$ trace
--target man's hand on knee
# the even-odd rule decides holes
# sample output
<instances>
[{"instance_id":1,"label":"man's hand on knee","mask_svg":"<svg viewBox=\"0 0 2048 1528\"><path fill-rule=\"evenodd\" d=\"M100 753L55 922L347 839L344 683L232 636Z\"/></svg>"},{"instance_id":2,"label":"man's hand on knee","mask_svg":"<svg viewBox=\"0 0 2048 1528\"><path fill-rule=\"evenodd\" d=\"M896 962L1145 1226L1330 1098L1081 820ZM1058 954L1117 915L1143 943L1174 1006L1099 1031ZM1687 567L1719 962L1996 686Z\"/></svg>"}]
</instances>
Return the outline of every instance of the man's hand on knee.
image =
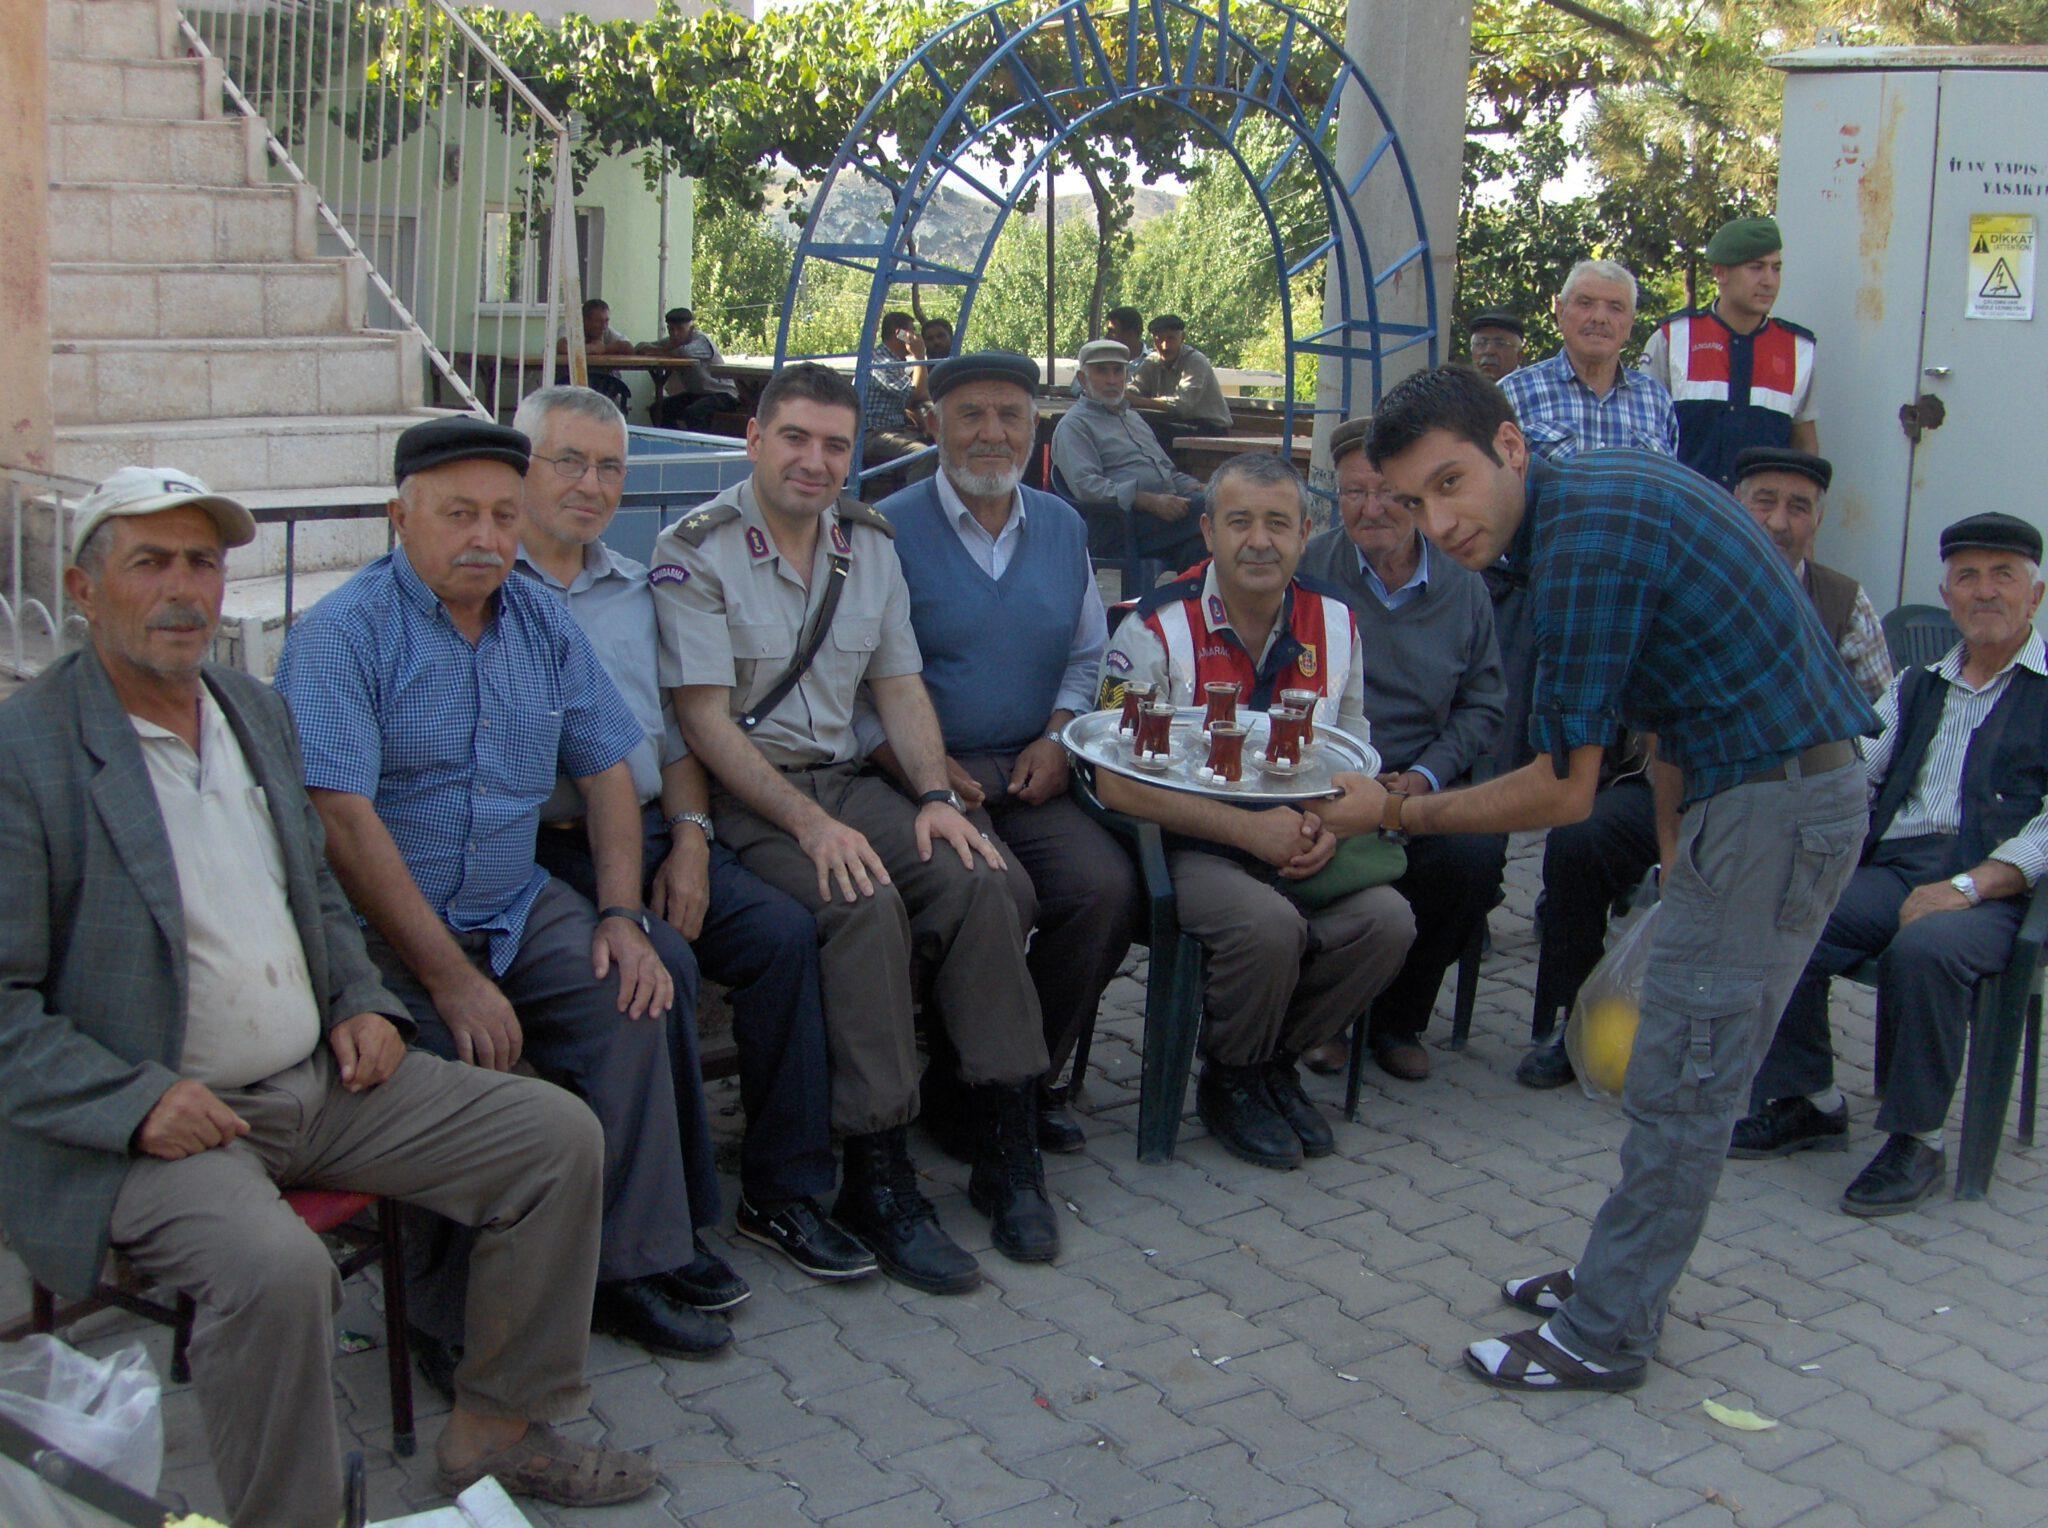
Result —
<instances>
[{"instance_id":1,"label":"man's hand on knee","mask_svg":"<svg viewBox=\"0 0 2048 1528\"><path fill-rule=\"evenodd\" d=\"M515 1011L500 989L481 973L469 968L449 988L429 990L436 1011L452 1035L459 1061L498 1071L511 1071L523 1048L523 1036Z\"/></svg>"},{"instance_id":2,"label":"man's hand on knee","mask_svg":"<svg viewBox=\"0 0 2048 1528\"><path fill-rule=\"evenodd\" d=\"M250 1126L202 1083L186 1078L169 1087L135 1131L134 1144L136 1151L173 1162L226 1144L248 1133Z\"/></svg>"},{"instance_id":3,"label":"man's hand on knee","mask_svg":"<svg viewBox=\"0 0 2048 1528\"><path fill-rule=\"evenodd\" d=\"M821 812L815 822L798 835L798 843L817 869L820 902L833 902L835 883L840 896L849 905L874 894L876 886L891 883L884 863L863 834Z\"/></svg>"},{"instance_id":4,"label":"man's hand on knee","mask_svg":"<svg viewBox=\"0 0 2048 1528\"><path fill-rule=\"evenodd\" d=\"M395 1071L404 1057L406 1046L396 1027L383 1015L365 1011L333 1027L328 1034L328 1043L339 1065L344 1090L353 1093L364 1092L386 1081Z\"/></svg>"}]
</instances>

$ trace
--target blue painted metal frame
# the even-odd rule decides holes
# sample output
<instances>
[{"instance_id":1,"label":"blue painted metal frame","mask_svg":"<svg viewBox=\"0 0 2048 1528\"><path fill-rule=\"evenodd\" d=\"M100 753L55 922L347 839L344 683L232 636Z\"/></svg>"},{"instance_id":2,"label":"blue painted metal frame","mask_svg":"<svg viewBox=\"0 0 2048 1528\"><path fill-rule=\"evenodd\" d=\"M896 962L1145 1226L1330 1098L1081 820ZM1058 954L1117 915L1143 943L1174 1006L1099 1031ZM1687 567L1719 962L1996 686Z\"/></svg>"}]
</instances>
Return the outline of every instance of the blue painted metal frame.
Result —
<instances>
[{"instance_id":1,"label":"blue painted metal frame","mask_svg":"<svg viewBox=\"0 0 2048 1528\"><path fill-rule=\"evenodd\" d=\"M1281 0L1068 0L1037 10L1044 0L997 0L935 34L893 73L855 121L819 191L796 251L777 337L777 364L801 360L852 361L862 396L877 365L879 324L895 289L913 284L965 289L955 328L963 341L987 265L1007 218L1039 183L1048 157L1098 118L1134 101L1165 104L1191 118L1198 137L1228 156L1250 184L1271 241L1285 332L1285 432L1300 414L1351 414L1380 397L1387 357L1426 344L1431 365L1439 358L1438 301L1418 192L1393 126L1362 68L1318 22ZM853 268L872 276L858 351L820 354L792 350L792 331L805 274L811 260ZM910 240L933 197L948 179L958 180L998 210L971 266L945 264L911 253ZM937 92L944 106L906 173L893 174L864 148L874 117L912 80ZM1290 261L1268 194L1299 154L1312 169L1331 231L1315 248ZM1352 200L1389 157L1405 194L1414 237L1378 268ZM892 204L886 230L873 242L825 239L819 230L833 193L848 174L885 190ZM1027 128L1034 120L1043 126L1043 142L1003 189L966 168L989 135ZM1381 133L1352 173L1341 172L1324 146L1342 108L1352 102L1376 115ZM1330 262L1342 318L1298 329L1289 282L1321 262ZM1294 137L1272 165L1261 173L1239 152L1237 132L1255 112L1278 119ZM1303 48L1320 49L1334 61L1332 89L1313 116L1289 85L1289 68ZM1381 288L1412 266L1423 273L1425 318L1421 324L1392 323L1381 314ZM1294 398L1297 362L1306 355L1338 362L1337 402L1331 407L1301 407ZM947 80L938 60L978 31L987 33L989 48L964 80ZM1024 51L1049 37L1063 46L1066 78L1041 80ZM1278 44L1266 49L1232 21L1248 11L1283 22ZM1101 18L1123 22L1126 66L1119 76L1102 43ZM973 115L977 98L1007 82L1019 99L983 118ZM1139 80L1140 61L1149 49L1160 62L1179 61L1178 77ZM1370 378L1370 399L1353 398L1353 367L1362 363ZM901 463L867 468L856 452L857 481ZM1174 39L1170 22L1190 23L1189 36Z\"/></svg>"}]
</instances>

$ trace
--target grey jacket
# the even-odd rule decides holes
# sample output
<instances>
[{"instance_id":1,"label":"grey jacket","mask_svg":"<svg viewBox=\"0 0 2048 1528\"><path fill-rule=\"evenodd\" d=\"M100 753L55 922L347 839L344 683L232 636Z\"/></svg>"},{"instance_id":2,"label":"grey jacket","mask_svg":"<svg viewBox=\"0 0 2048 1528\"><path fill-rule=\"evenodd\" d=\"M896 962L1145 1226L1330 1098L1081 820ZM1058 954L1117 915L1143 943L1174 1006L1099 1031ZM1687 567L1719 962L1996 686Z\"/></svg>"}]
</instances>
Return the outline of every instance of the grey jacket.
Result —
<instances>
[{"instance_id":1,"label":"grey jacket","mask_svg":"<svg viewBox=\"0 0 2048 1528\"><path fill-rule=\"evenodd\" d=\"M109 1216L132 1158L132 1135L177 1076L187 1016L186 936L172 852L137 736L97 655L89 649L61 659L0 709L0 1226L38 1280L66 1295L86 1293L99 1276L107 1252ZM385 1013L410 1037L413 1027L368 960L352 910L326 863L322 825L304 789L297 737L286 707L269 687L240 673L209 667L204 675L267 795L310 978L328 1027L361 1011Z\"/></svg>"}]
</instances>

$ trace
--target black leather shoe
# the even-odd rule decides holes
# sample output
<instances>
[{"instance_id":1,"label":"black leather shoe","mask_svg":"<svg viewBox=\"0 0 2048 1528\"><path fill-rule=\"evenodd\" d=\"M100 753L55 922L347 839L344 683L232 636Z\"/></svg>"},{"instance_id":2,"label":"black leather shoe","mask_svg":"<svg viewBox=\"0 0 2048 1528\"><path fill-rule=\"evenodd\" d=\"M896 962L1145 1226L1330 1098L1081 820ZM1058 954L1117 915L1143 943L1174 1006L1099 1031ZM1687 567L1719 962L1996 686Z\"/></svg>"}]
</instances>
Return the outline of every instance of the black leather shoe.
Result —
<instances>
[{"instance_id":1,"label":"black leather shoe","mask_svg":"<svg viewBox=\"0 0 2048 1528\"><path fill-rule=\"evenodd\" d=\"M1285 1051L1276 1053L1265 1069L1266 1090L1276 1110L1299 1140L1303 1157L1312 1159L1331 1155L1335 1149L1334 1133L1325 1116L1303 1090L1294 1057Z\"/></svg>"},{"instance_id":2,"label":"black leather shoe","mask_svg":"<svg viewBox=\"0 0 2048 1528\"><path fill-rule=\"evenodd\" d=\"M1304 1158L1301 1140L1273 1103L1264 1079L1265 1065L1229 1066L1205 1061L1197 1083L1197 1113L1214 1138L1230 1153L1255 1165L1280 1170L1298 1167Z\"/></svg>"},{"instance_id":3,"label":"black leather shoe","mask_svg":"<svg viewBox=\"0 0 2048 1528\"><path fill-rule=\"evenodd\" d=\"M421 1374L435 1391L452 1402L454 1398L454 1375L463 1355L463 1346L446 1342L408 1323L406 1330L409 1351Z\"/></svg>"},{"instance_id":4,"label":"black leather shoe","mask_svg":"<svg viewBox=\"0 0 2048 1528\"><path fill-rule=\"evenodd\" d=\"M1727 1156L1736 1159L1761 1159L1781 1157L1802 1150L1845 1151L1848 1127L1846 1103L1832 1112L1823 1112L1803 1095L1769 1101L1760 1111L1736 1122Z\"/></svg>"},{"instance_id":5,"label":"black leather shoe","mask_svg":"<svg viewBox=\"0 0 2048 1528\"><path fill-rule=\"evenodd\" d=\"M688 1305L699 1311L716 1312L730 1309L750 1298L752 1292L745 1280L720 1257L708 1249L700 1236L692 1236L696 1256L692 1261L666 1276L673 1292Z\"/></svg>"},{"instance_id":6,"label":"black leather shoe","mask_svg":"<svg viewBox=\"0 0 2048 1528\"><path fill-rule=\"evenodd\" d=\"M1068 1091L1065 1085L1051 1086L1040 1084L1037 1091L1036 1124L1037 1140L1041 1151L1062 1154L1079 1153L1086 1145L1086 1135L1067 1108Z\"/></svg>"},{"instance_id":7,"label":"black leather shoe","mask_svg":"<svg viewBox=\"0 0 2048 1528\"><path fill-rule=\"evenodd\" d=\"M832 1212L833 1218L872 1253L884 1274L913 1288L936 1294L962 1294L980 1285L983 1277L977 1261L946 1234L938 1223L936 1211L920 1189L907 1145L907 1126L848 1138L844 1145L844 1181Z\"/></svg>"},{"instance_id":8,"label":"black leather shoe","mask_svg":"<svg viewBox=\"0 0 2048 1528\"><path fill-rule=\"evenodd\" d=\"M1035 1083L1012 1086L990 1085L975 1089L985 1124L969 1185L970 1203L991 1219L991 1238L997 1250L1015 1262L1051 1262L1060 1250L1057 1222L1046 1191L1036 1128Z\"/></svg>"},{"instance_id":9,"label":"black leather shoe","mask_svg":"<svg viewBox=\"0 0 2048 1528\"><path fill-rule=\"evenodd\" d=\"M655 1353L686 1359L705 1358L730 1346L733 1339L729 1325L688 1305L674 1292L669 1276L655 1275L636 1279L599 1282L595 1291L591 1330L628 1339Z\"/></svg>"},{"instance_id":10,"label":"black leather shoe","mask_svg":"<svg viewBox=\"0 0 2048 1528\"><path fill-rule=\"evenodd\" d=\"M1843 1212L1865 1218L1903 1213L1935 1193L1946 1181L1946 1152L1929 1147L1914 1136L1894 1133L1847 1189L1840 1202Z\"/></svg>"},{"instance_id":11,"label":"black leather shoe","mask_svg":"<svg viewBox=\"0 0 2048 1528\"><path fill-rule=\"evenodd\" d=\"M743 1197L735 1219L738 1233L775 1250L810 1277L825 1281L847 1281L865 1277L877 1271L877 1259L843 1228L829 1218L807 1197L759 1207Z\"/></svg>"},{"instance_id":12,"label":"black leather shoe","mask_svg":"<svg viewBox=\"0 0 2048 1528\"><path fill-rule=\"evenodd\" d=\"M1516 1081L1529 1088L1546 1090L1563 1086L1573 1081L1575 1074L1565 1051L1561 1029L1553 1039L1530 1050L1517 1065L1514 1075Z\"/></svg>"}]
</instances>

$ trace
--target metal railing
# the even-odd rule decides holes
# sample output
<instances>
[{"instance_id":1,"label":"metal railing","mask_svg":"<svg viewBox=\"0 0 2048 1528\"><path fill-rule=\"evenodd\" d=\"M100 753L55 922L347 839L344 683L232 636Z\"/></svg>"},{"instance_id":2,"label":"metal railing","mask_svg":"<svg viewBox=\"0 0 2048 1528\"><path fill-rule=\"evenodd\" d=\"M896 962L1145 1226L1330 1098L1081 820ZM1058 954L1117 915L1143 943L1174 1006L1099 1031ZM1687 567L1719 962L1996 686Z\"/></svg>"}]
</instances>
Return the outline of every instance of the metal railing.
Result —
<instances>
[{"instance_id":1,"label":"metal railing","mask_svg":"<svg viewBox=\"0 0 2048 1528\"><path fill-rule=\"evenodd\" d=\"M309 187L337 251L360 256L370 266L370 326L408 328L422 339L430 364L465 407L483 414L509 409L525 382L521 355L550 356L563 330L571 376L585 380L579 258L569 131L445 0L187 0L179 24L190 49L222 61L227 99L237 111L264 121L270 154L285 179Z\"/></svg>"},{"instance_id":2,"label":"metal railing","mask_svg":"<svg viewBox=\"0 0 2048 1528\"><path fill-rule=\"evenodd\" d=\"M68 561L71 511L94 486L80 480L0 465L0 513L4 513L8 563L0 599L0 640L4 640L7 670L14 678L29 679L76 643L79 635L67 613L62 574Z\"/></svg>"}]
</instances>

